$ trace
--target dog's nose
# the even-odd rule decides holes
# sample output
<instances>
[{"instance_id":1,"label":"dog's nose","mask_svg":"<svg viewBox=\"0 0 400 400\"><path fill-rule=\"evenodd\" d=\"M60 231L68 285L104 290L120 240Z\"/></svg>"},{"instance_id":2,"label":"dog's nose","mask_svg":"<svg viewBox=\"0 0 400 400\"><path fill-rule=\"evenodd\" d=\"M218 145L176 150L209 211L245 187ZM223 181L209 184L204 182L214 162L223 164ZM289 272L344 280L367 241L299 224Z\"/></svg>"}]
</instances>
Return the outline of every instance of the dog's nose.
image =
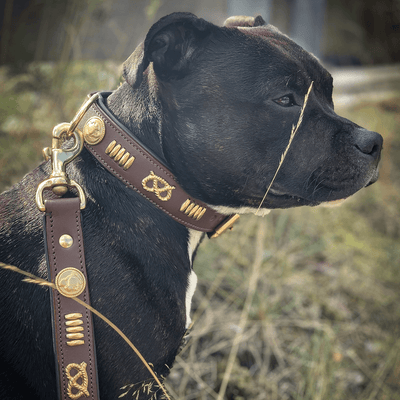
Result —
<instances>
[{"instance_id":1,"label":"dog's nose","mask_svg":"<svg viewBox=\"0 0 400 400\"><path fill-rule=\"evenodd\" d=\"M374 160L379 159L382 148L383 140L382 136L376 132L371 131L361 128L357 128L356 133L355 142L355 146L360 152L373 158Z\"/></svg>"}]
</instances>

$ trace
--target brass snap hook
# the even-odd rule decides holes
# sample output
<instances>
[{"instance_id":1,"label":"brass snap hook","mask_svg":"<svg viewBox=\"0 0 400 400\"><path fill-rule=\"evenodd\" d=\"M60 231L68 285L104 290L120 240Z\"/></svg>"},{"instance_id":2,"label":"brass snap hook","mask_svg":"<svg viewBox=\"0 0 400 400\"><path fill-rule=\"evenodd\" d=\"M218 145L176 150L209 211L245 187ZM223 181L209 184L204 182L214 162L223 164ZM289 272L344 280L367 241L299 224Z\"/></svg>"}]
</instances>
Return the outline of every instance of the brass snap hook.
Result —
<instances>
[{"instance_id":1,"label":"brass snap hook","mask_svg":"<svg viewBox=\"0 0 400 400\"><path fill-rule=\"evenodd\" d=\"M73 180L68 178L66 171L66 165L74 159L82 150L84 142L82 132L76 129L72 132L72 136L74 139L74 144L69 148L62 148L62 136L66 135L67 137L71 126L69 123L62 123L54 127L52 137L52 148L45 148L43 151L46 160L51 159L52 163L52 172L49 178L39 184L36 194L36 202L40 211L45 211L45 207L43 197L43 191L46 189L52 189L53 193L60 196L64 194L68 191L68 187L74 187L78 190L80 201L80 209L84 209L86 205L86 197L83 190L80 185Z\"/></svg>"},{"instance_id":2,"label":"brass snap hook","mask_svg":"<svg viewBox=\"0 0 400 400\"><path fill-rule=\"evenodd\" d=\"M52 172L49 178L39 184L36 194L36 202L40 211L45 211L45 207L43 197L43 191L46 189L52 189L53 193L60 196L64 194L68 191L68 187L74 187L78 190L80 201L80 209L86 208L86 197L83 190L80 185L73 180L68 178L65 168L67 164L73 160L82 150L84 143L83 133L77 127L79 123L92 104L98 99L100 93L95 93L81 106L71 123L62 123L58 125L53 129L52 140L52 148L47 147L42 151L46 160L52 159ZM68 139L74 137L74 143L72 147L68 148L62 148L62 137L64 136Z\"/></svg>"}]
</instances>

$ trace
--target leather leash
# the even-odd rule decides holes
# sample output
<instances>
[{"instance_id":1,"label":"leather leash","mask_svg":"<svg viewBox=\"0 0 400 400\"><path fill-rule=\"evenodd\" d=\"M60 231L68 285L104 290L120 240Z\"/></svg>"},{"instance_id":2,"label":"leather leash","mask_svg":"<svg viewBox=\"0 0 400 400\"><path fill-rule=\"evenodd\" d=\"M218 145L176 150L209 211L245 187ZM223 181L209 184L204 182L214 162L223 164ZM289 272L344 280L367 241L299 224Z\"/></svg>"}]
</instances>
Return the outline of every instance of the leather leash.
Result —
<instances>
[{"instance_id":1,"label":"leather leash","mask_svg":"<svg viewBox=\"0 0 400 400\"><path fill-rule=\"evenodd\" d=\"M54 352L56 357L59 400L74 400L84 397L94 400L99 400L98 384L92 316L90 311L71 298L76 297L90 305L88 279L86 271L80 211L86 207L85 193L79 184L68 177L65 166L81 152L84 145L108 171L162 210L175 220L189 228L204 232L213 238L217 237L239 218L237 214L228 216L218 213L202 202L188 195L179 185L170 171L121 124L110 114L103 101L110 93L95 93L84 103L70 124L64 123L58 125L53 129L52 147L44 149L45 158L52 161L52 172L49 178L39 184L36 195L36 202L39 209L44 212L44 230L48 271L51 282L55 284L57 290L51 293L51 298ZM44 201L43 192L50 189L58 196L64 195L71 186L77 190L79 197L73 198L59 198ZM60 146L64 135L75 138L72 147L65 149Z\"/></svg>"},{"instance_id":2,"label":"leather leash","mask_svg":"<svg viewBox=\"0 0 400 400\"><path fill-rule=\"evenodd\" d=\"M55 283L58 291L50 291L51 297L53 328L53 341L56 358L59 386L59 400L74 400L83 397L93 400L99 400L96 367L95 351L91 312L71 298L76 296L86 303L90 305L83 244L79 198L61 198L59 199L46 201L45 223L45 235L47 246L47 253L49 274L51 281Z\"/></svg>"},{"instance_id":3,"label":"leather leash","mask_svg":"<svg viewBox=\"0 0 400 400\"><path fill-rule=\"evenodd\" d=\"M76 128L77 123L92 102L86 102L70 124L64 123L58 125L54 128L52 138L52 148L44 149L45 159L51 159L52 165L52 172L49 178L39 184L36 195L36 202L39 209L44 212L44 226L45 246L49 279L55 284L57 290L50 291L52 315L53 344L56 361L56 372L58 387L58 400L76 400L82 397L94 400L100 400L99 396L92 313L86 308L71 298L76 297L90 305L87 273L85 263L81 217L80 211L86 207L86 200L84 192L78 183L68 178L66 171L66 165L80 153L83 147L83 136ZM50 188L57 195L64 195L71 186L78 190L79 197L71 198L59 198L43 201L43 191ZM65 149L61 147L63 135L75 137L73 147Z\"/></svg>"}]
</instances>

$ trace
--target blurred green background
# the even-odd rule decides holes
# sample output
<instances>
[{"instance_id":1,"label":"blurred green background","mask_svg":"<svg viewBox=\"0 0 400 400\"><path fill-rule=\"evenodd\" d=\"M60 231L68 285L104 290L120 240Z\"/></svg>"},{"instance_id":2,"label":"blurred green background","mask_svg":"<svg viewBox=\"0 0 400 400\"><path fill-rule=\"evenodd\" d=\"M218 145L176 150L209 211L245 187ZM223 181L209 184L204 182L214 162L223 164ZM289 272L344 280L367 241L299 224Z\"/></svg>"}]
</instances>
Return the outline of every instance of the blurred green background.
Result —
<instances>
[{"instance_id":1,"label":"blurred green background","mask_svg":"<svg viewBox=\"0 0 400 400\"><path fill-rule=\"evenodd\" d=\"M325 14L321 58L334 75L336 112L384 136L384 148L379 182L350 198L339 208L305 208L274 211L263 219L244 215L233 231L216 240L203 242L195 262L195 270L199 277L199 285L194 298L194 327L188 344L178 358L167 382L170 392L178 399L217 399L219 391L224 399L391 400L400 399L400 69L400 1L358 1L327 0ZM144 37L147 30L158 18L173 11L189 11L221 25L227 16L227 1L172 1L154 0L130 1L33 1L7 0L1 7L0 70L0 191L5 190L41 161L41 149L49 145L52 127L61 122L70 121L88 92L115 89L120 83L120 64ZM290 12L294 1L272 1L270 20L285 32L290 33Z\"/></svg>"}]
</instances>

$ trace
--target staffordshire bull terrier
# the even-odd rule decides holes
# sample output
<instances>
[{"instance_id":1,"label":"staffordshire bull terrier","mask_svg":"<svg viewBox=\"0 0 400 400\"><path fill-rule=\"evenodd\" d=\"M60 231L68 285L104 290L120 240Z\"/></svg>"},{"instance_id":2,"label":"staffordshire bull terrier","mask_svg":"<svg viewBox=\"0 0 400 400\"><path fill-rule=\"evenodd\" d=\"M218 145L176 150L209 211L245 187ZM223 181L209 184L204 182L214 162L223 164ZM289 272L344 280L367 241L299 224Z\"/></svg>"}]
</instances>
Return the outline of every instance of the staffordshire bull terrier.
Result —
<instances>
[{"instance_id":1,"label":"staffordshire bull terrier","mask_svg":"<svg viewBox=\"0 0 400 400\"><path fill-rule=\"evenodd\" d=\"M382 143L381 136L335 114L332 98L332 77L315 58L261 18L240 17L228 19L224 27L219 27L188 13L174 13L163 18L152 26L143 42L125 62L123 68L124 83L115 91L101 95L102 106L119 127L125 130L167 168L176 181L190 197L223 214L255 212L262 202L261 213L271 209L316 205L346 198L376 181ZM204 233L183 225L116 175L109 172L87 145L68 168L69 175L83 186L87 199L86 207L82 212L86 262L92 305L109 318L130 338L161 378L168 374L190 321L191 298L196 284L196 276L192 268L193 257ZM1 271L0 290L0 399L57 399L56 371L53 351L49 289L40 286L22 283L21 276L9 271ZM35 205L36 187L50 174L50 162L45 162L0 197L0 261L20 268L43 278L48 278L43 235L42 214ZM102 400L117 399L125 385L152 381L150 374L126 344L101 320L94 317L94 326L100 396ZM262 201L287 146L293 125L297 124L304 99L312 82L312 87L300 126L266 198ZM151 392L137 391L139 399L162 398L162 391L153 388ZM146 188L156 190L158 183L153 181Z\"/></svg>"}]
</instances>

